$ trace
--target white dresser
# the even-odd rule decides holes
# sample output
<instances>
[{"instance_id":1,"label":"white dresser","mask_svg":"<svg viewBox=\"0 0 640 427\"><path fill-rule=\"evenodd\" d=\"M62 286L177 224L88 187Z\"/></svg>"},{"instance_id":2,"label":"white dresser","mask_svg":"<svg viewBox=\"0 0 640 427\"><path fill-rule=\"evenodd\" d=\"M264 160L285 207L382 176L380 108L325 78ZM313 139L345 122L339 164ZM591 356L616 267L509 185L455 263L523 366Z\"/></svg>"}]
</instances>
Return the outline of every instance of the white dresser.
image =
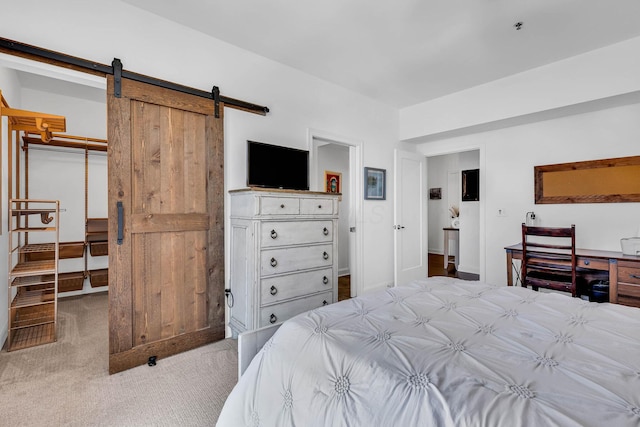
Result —
<instances>
[{"instance_id":1,"label":"white dresser","mask_svg":"<svg viewBox=\"0 0 640 427\"><path fill-rule=\"evenodd\" d=\"M252 188L231 191L230 268L230 278L228 303L233 304L230 310L230 328L235 338L238 333L278 323L303 312L337 301L337 275L338 267L337 244L338 195L304 191L268 190Z\"/></svg>"}]
</instances>

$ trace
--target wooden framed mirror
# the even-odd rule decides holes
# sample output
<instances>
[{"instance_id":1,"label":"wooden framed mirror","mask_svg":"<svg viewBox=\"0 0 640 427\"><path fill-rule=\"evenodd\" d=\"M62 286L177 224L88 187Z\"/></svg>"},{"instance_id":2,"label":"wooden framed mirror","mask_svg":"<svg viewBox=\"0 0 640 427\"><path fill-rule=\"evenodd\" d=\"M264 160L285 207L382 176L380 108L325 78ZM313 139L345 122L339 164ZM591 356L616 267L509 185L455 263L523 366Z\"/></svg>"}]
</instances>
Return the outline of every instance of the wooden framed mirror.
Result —
<instances>
[{"instance_id":1,"label":"wooden framed mirror","mask_svg":"<svg viewBox=\"0 0 640 427\"><path fill-rule=\"evenodd\" d=\"M539 166L534 166L535 194L535 204L541 204L636 202L640 202L640 156L627 157Z\"/></svg>"}]
</instances>

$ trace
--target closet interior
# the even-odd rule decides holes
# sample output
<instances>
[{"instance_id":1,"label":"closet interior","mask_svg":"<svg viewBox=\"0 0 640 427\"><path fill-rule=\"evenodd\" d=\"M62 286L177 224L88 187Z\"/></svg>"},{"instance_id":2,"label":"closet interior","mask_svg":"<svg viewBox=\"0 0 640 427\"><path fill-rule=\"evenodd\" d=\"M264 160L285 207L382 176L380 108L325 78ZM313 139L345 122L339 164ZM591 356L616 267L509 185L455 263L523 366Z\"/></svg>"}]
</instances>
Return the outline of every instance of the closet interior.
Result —
<instances>
[{"instance_id":1,"label":"closet interior","mask_svg":"<svg viewBox=\"0 0 640 427\"><path fill-rule=\"evenodd\" d=\"M74 296L107 290L108 282L107 207L107 140L91 136L79 136L67 134L68 119L64 116L12 108L0 90L1 115L6 118L7 169L8 229L8 329L6 350L11 351L56 341L57 303L59 297Z\"/></svg>"}]
</instances>

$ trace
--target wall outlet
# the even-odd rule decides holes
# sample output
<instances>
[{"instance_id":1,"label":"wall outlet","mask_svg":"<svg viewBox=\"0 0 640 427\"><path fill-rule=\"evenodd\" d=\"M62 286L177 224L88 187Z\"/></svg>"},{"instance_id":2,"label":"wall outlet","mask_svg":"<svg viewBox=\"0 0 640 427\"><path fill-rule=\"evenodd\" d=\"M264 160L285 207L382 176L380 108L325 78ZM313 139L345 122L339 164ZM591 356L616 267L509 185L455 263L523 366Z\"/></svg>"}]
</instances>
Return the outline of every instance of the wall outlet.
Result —
<instances>
[{"instance_id":1,"label":"wall outlet","mask_svg":"<svg viewBox=\"0 0 640 427\"><path fill-rule=\"evenodd\" d=\"M497 216L502 217L503 217L507 216L505 208L498 208L497 211Z\"/></svg>"}]
</instances>

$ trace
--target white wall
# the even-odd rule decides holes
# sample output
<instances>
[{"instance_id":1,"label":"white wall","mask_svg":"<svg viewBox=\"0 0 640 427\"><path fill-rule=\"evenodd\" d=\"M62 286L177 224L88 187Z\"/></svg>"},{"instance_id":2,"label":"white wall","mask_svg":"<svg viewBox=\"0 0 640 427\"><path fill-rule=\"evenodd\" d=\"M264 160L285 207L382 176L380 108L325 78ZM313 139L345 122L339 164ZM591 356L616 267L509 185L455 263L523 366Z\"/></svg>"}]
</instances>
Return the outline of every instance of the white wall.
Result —
<instances>
[{"instance_id":1,"label":"white wall","mask_svg":"<svg viewBox=\"0 0 640 427\"><path fill-rule=\"evenodd\" d=\"M339 205L338 236L338 251L339 255L338 270L339 275L346 275L350 274L349 265L349 221L350 215L349 202L350 198L349 187L350 183L349 178L349 148L336 144L327 144L318 147L318 182L323 183L325 170L334 172L338 172L342 174L341 190L342 195Z\"/></svg>"},{"instance_id":2,"label":"white wall","mask_svg":"<svg viewBox=\"0 0 640 427\"><path fill-rule=\"evenodd\" d=\"M0 216L0 229L2 233L0 237L0 345L4 344L7 336L8 320L8 290L6 280L8 276L8 236L7 217L8 213L7 192L7 184L8 174L7 161L8 149L7 121L7 117L1 117L2 123L0 134L2 163L1 167L2 173L1 177L2 181L0 204L2 210ZM0 90L2 90L2 95L12 108L21 108L20 101L20 86L16 73L12 70L6 69L0 66Z\"/></svg>"},{"instance_id":3,"label":"white wall","mask_svg":"<svg viewBox=\"0 0 640 427\"><path fill-rule=\"evenodd\" d=\"M387 169L388 181L393 175L393 152L395 148L414 149L409 145L398 142L398 110L362 96L143 11L119 1L97 2L25 0L3 5L0 23L3 37L109 65L115 56L121 59L125 69L209 91L213 85L219 86L223 95L268 106L271 112L265 117L227 108L225 114L225 190L246 186L246 139L259 140L306 150L308 129L314 129L362 141L363 165ZM381 287L393 281L393 182L388 182L387 201L363 204L363 224L356 224L363 235L363 282L366 290ZM30 22L55 22L55 31L48 25L25 25L26 19Z\"/></svg>"}]
</instances>

